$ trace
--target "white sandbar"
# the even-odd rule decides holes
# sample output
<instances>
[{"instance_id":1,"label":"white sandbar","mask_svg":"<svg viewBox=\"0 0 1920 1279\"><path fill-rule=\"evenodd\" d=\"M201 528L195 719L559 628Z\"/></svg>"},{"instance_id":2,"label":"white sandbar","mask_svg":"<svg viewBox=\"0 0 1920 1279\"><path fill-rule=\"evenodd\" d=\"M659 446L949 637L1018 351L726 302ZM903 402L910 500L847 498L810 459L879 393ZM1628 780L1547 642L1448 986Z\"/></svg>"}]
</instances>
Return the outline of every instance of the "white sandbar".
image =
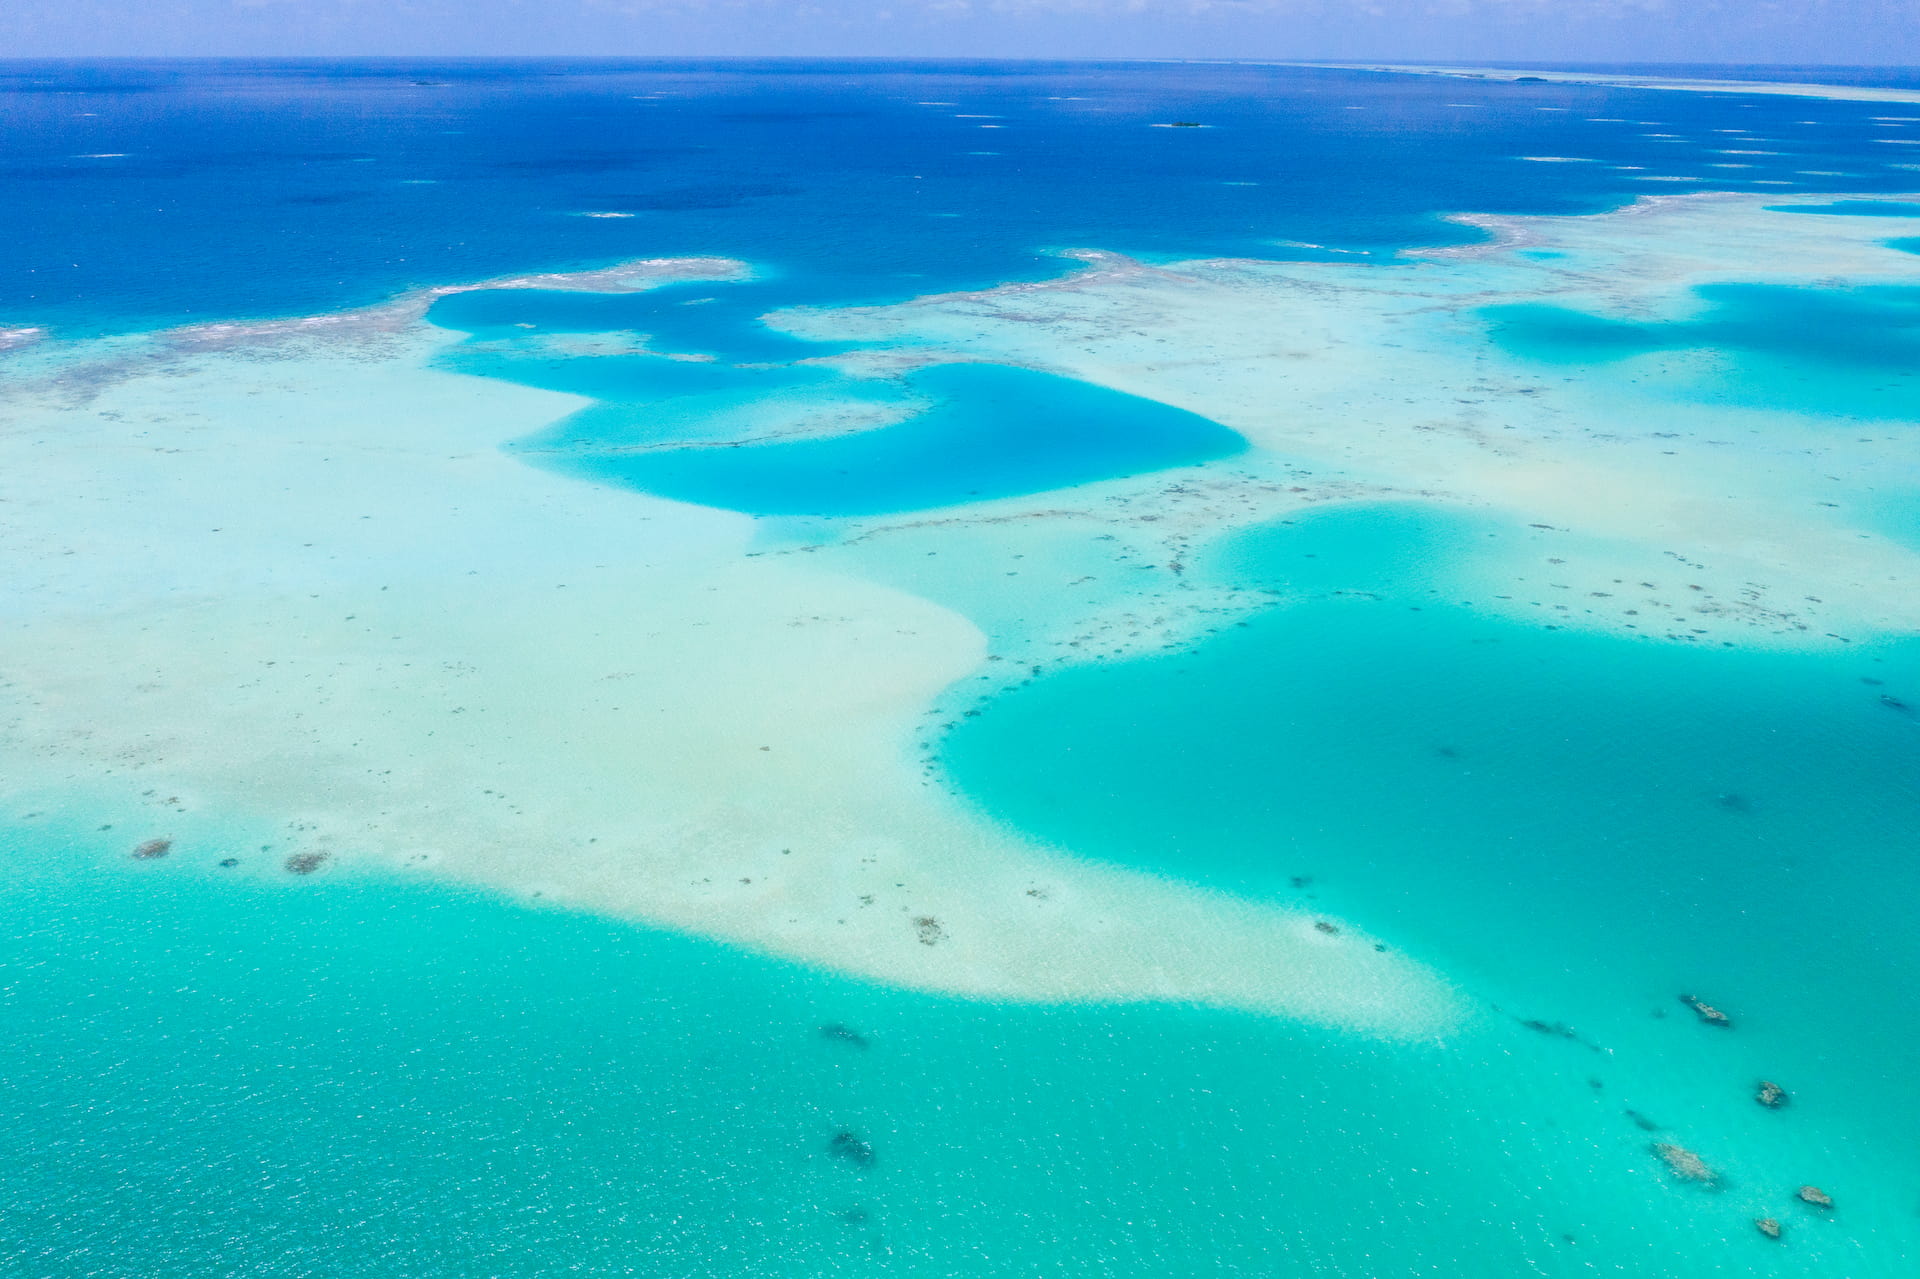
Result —
<instances>
[{"instance_id":1,"label":"white sandbar","mask_svg":"<svg viewBox=\"0 0 1920 1279\"><path fill-rule=\"evenodd\" d=\"M1503 81L1530 80L1601 87L1799 97L1846 101L1920 103L1920 90L1891 87L1836 85L1801 82L1734 80L1485 67L1410 64L1315 63L1276 63L1272 65Z\"/></svg>"}]
</instances>

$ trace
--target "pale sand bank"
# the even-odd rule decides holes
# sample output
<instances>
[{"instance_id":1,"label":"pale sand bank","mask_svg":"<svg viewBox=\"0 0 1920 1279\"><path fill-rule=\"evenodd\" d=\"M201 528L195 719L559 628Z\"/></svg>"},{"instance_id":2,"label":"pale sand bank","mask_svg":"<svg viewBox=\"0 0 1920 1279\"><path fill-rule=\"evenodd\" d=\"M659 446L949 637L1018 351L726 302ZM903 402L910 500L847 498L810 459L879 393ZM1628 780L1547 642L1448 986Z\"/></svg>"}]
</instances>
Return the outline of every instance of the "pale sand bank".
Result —
<instances>
[{"instance_id":1,"label":"pale sand bank","mask_svg":"<svg viewBox=\"0 0 1920 1279\"><path fill-rule=\"evenodd\" d=\"M1297 62L1271 65L1507 81L1523 79L1599 87L1784 96L1847 101L1920 103L1920 90L1891 87L1833 85L1798 82L1702 79L1648 75L1536 70L1474 66L1447 66L1414 64L1316 63Z\"/></svg>"}]
</instances>

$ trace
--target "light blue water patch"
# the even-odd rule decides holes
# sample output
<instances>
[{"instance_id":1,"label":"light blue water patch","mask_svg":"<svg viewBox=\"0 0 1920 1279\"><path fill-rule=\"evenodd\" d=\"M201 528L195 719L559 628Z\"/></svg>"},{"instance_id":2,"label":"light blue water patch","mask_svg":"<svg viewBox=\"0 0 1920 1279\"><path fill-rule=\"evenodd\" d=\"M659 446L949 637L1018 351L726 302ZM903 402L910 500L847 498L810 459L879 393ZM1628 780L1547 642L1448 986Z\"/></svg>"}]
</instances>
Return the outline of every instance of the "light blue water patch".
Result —
<instances>
[{"instance_id":1,"label":"light blue water patch","mask_svg":"<svg viewBox=\"0 0 1920 1279\"><path fill-rule=\"evenodd\" d=\"M526 1278L573 1273L753 1278L869 1272L971 1279L984 1273L1111 1276L1585 1274L1596 1262L1657 1275L1701 1233L1741 1223L1742 1201L1668 1186L1605 1090L1541 1076L1566 1043L1501 1025L1437 1045L1390 1046L1264 1019L1189 1008L1006 1007L897 992L590 917L526 910L462 891L327 871L295 881L249 840L181 839L166 859L130 862L123 843L48 830L43 821L0 834L0 1012L33 1034L0 1037L0 1147L14 1171L0 1188L0 1270L27 1275L202 1279L209 1274ZM1843 1241L1809 1234L1784 1255L1742 1228L1684 1274L1820 1273Z\"/></svg>"},{"instance_id":2,"label":"light blue water patch","mask_svg":"<svg viewBox=\"0 0 1920 1279\"><path fill-rule=\"evenodd\" d=\"M1827 860L1846 847L1845 882L1916 883L1920 868L1885 837L1920 817L1920 655L1906 645L1810 656L1714 650L1529 627L1463 610L1433 586L1434 568L1499 531L1401 506L1324 515L1228 540L1211 571L1300 596L1181 654L1071 668L998 700L952 735L946 755L956 778L1018 823L1067 844L1206 881L1278 893L1325 858L1378 857L1435 888L1457 876L1565 898L1571 921L1598 881L1641 888L1683 874L1691 884L1675 908L1769 913L1765 900L1789 900L1796 912L1837 883ZM1622 927L1675 941L1689 930L1628 910L1595 925L1610 938ZM1880 956L1920 968L1920 943L1909 937ZM1848 930L1893 908L1883 900L1859 902Z\"/></svg>"},{"instance_id":3,"label":"light blue water patch","mask_svg":"<svg viewBox=\"0 0 1920 1279\"><path fill-rule=\"evenodd\" d=\"M696 447L593 454L578 446L562 457L533 456L574 474L682 501L764 515L860 515L919 509L1032 493L1231 456L1246 449L1242 437L1215 422L1170 406L1056 375L999 365L959 364L928 368L907 376L908 387L929 402L925 410L896 425L825 438L725 448Z\"/></svg>"},{"instance_id":4,"label":"light blue water patch","mask_svg":"<svg viewBox=\"0 0 1920 1279\"><path fill-rule=\"evenodd\" d=\"M1907 253L1920 253L1920 237L1906 237L1886 241L1887 246Z\"/></svg>"},{"instance_id":5,"label":"light blue water patch","mask_svg":"<svg viewBox=\"0 0 1920 1279\"><path fill-rule=\"evenodd\" d=\"M1920 203L1892 200L1838 200L1823 204L1803 204L1767 206L1767 212L1852 216L1920 218Z\"/></svg>"},{"instance_id":6,"label":"light blue water patch","mask_svg":"<svg viewBox=\"0 0 1920 1279\"><path fill-rule=\"evenodd\" d=\"M1484 309L1495 342L1524 359L1570 367L1604 368L1634 357L1668 355L1670 359L1607 372L1692 400L1791 410L1819 418L1920 419L1920 288L1893 285L1833 288L1747 284L1707 285L1694 291L1707 308L1698 317L1660 322L1631 322L1545 304L1519 304Z\"/></svg>"},{"instance_id":7,"label":"light blue water patch","mask_svg":"<svg viewBox=\"0 0 1920 1279\"><path fill-rule=\"evenodd\" d=\"M1435 554L1500 531L1430 516L1423 530L1404 508L1330 514L1228 543L1212 568L1237 583L1302 595L1179 654L1069 668L993 700L949 734L943 755L951 781L989 813L1051 844L1159 873L1353 914L1519 1016L1573 1029L1564 1070L1626 1072L1635 1109L1703 1152L1755 1144L1749 1181L1844 1179L1857 1195L1920 1184L1920 1159L1901 1135L1920 1126L1909 1070L1920 1013L1920 936L1911 923L1920 880L1910 832L1920 828L1920 647L1907 643L1812 655L1713 650L1520 626L1447 601L1434 585ZM1752 1080L1780 1076L1798 1092L1793 1128L1759 1130ZM1887 1200L1889 1229L1871 1266L1887 1268L1914 1243L1910 1205ZM1736 1033L1699 1026L1678 997L1692 992L1733 1013Z\"/></svg>"},{"instance_id":8,"label":"light blue water patch","mask_svg":"<svg viewBox=\"0 0 1920 1279\"><path fill-rule=\"evenodd\" d=\"M1847 515L1861 528L1870 530L1920 552L1920 475L1906 476L1905 487L1888 486L1877 491L1851 495L1846 508Z\"/></svg>"},{"instance_id":9,"label":"light blue water patch","mask_svg":"<svg viewBox=\"0 0 1920 1279\"><path fill-rule=\"evenodd\" d=\"M1312 514L1259 526L1225 538L1208 548L1198 569L1206 575L1237 585L1269 589L1297 597L1420 592L1423 606L1440 593L1433 580L1474 553L1476 546L1504 532L1499 526L1439 512L1419 503L1387 503Z\"/></svg>"},{"instance_id":10,"label":"light blue water patch","mask_svg":"<svg viewBox=\"0 0 1920 1279\"><path fill-rule=\"evenodd\" d=\"M470 336L435 358L442 369L592 398L599 403L513 446L515 453L576 475L673 498L762 515L838 516L915 509L1035 492L1220 458L1245 449L1242 437L1211 421L1169 406L1058 376L997 365L951 365L918 370L899 383L878 383L794 359L846 348L785 337L762 324L758 316L776 300L762 285L678 285L625 296L524 289L474 290L440 299L429 313L434 323ZM795 301L791 282L782 282L778 298ZM907 419L874 427L875 417ZM853 430L832 429L851 415Z\"/></svg>"}]
</instances>

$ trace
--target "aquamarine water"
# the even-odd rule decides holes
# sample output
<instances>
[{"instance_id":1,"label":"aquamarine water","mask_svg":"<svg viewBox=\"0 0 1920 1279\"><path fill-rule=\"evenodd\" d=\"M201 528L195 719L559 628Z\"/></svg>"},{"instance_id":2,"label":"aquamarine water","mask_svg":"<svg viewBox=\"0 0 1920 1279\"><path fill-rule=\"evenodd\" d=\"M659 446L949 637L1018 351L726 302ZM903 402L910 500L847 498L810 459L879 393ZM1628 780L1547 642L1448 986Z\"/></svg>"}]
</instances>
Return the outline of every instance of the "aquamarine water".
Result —
<instances>
[{"instance_id":1,"label":"aquamarine water","mask_svg":"<svg viewBox=\"0 0 1920 1279\"><path fill-rule=\"evenodd\" d=\"M1509 351L1548 365L1591 367L1654 354L1680 354L1683 358L1661 365L1638 364L1635 378L1666 383L1674 392L1697 401L1791 410L1838 425L1859 418L1911 421L1920 416L1920 290L1910 286L1827 288L1751 284L1703 286L1695 291L1698 316L1650 323L1594 315L1541 303L1492 307L1485 312L1495 339Z\"/></svg>"},{"instance_id":2,"label":"aquamarine water","mask_svg":"<svg viewBox=\"0 0 1920 1279\"><path fill-rule=\"evenodd\" d=\"M1905 1193L1920 1170L1912 1146L1880 1138L1920 1122L1904 1064L1920 1010L1920 947L1909 924L1920 876L1904 832L1920 820L1920 647L1902 642L1819 656L1712 651L1492 620L1463 606L1435 572L1483 541L1516 535L1408 505L1325 514L1241 535L1219 548L1211 569L1232 582L1280 588L1288 600L1181 653L1072 667L1001 696L949 736L943 760L957 787L1007 821L1089 854L1351 914L1441 965L1513 1019L1570 1028L1561 1070L1591 1080L1620 1146L1647 1137L1634 1115L1651 1116L1692 1150L1737 1150L1776 1181L1795 1160L1815 1158L1786 1127L1756 1125L1752 1080L1795 1077L1834 1092L1809 1102L1838 1143L1816 1157L1860 1194L1886 1193L1890 1227L1911 1247ZM1676 997L1703 990L1738 1019L1738 1039L1700 1026Z\"/></svg>"},{"instance_id":3,"label":"aquamarine water","mask_svg":"<svg viewBox=\"0 0 1920 1279\"><path fill-rule=\"evenodd\" d=\"M1769 211L1799 214L1906 218L1920 216L1920 203L1892 200L1865 201L1861 200L1838 200L1826 203L1794 205L1769 206Z\"/></svg>"},{"instance_id":4,"label":"aquamarine water","mask_svg":"<svg viewBox=\"0 0 1920 1279\"><path fill-rule=\"evenodd\" d=\"M1575 1002L1580 1022L1667 1013L1666 989L1713 988L1785 1032L1787 1016L1809 1020L1781 1043L1902 1042L1917 1010L1891 992L1870 1019L1833 995L1859 970L1920 974L1920 948L1905 925L1920 870L1891 832L1920 819L1920 650L1911 644L1860 645L1833 656L1719 651L1490 620L1433 586L1422 549L1503 535L1408 506L1327 514L1243 535L1219 550L1217 572L1303 594L1180 653L1072 667L1002 696L950 736L945 759L959 786L999 814L1070 846L1263 894L1316 895L1387 921L1423 953L1444 948L1449 972L1472 971L1541 1003ZM1514 953L1553 955L1551 967L1514 971ZM1885 1073L1892 1058L1865 1053L1846 1068Z\"/></svg>"},{"instance_id":5,"label":"aquamarine water","mask_svg":"<svg viewBox=\"0 0 1920 1279\"><path fill-rule=\"evenodd\" d=\"M1182 1008L1007 1008L907 995L587 917L529 912L437 886L360 881L315 892L257 878L258 846L205 838L129 878L119 841L40 823L10 838L5 1004L18 1033L5 1041L7 1139L37 1153L33 1173L8 1186L7 1267L25 1274L369 1273L539 1275L567 1265L638 1274L1044 1271L1074 1275L1267 1273L1272 1266L1347 1276L1419 1274L1438 1264L1474 1273L1580 1274L1596 1253L1645 1274L1687 1255L1689 1274L1819 1273L1853 1255L1850 1236L1806 1230L1789 1256L1769 1253L1738 1214L1769 1199L1765 1158L1749 1174L1738 1143L1795 1146L1788 1127L1744 1134L1746 1073L1803 1063L1777 1055L1778 1034L1735 1044L1689 1022L1652 1022L1674 1060L1621 1062L1497 1019L1449 1045L1394 1048L1260 1018ZM1736 1170L1734 1190L1677 1194L1647 1170L1646 1135L1621 1114L1632 1107L1681 1128ZM1898 1213L1858 1171L1834 1178L1854 1226ZM1610 1025L1580 1023L1622 1055L1649 1050ZM1578 1015L1585 1007L1535 992L1528 1016ZM1800 1126L1833 1118L1814 1100Z\"/></svg>"},{"instance_id":6,"label":"aquamarine water","mask_svg":"<svg viewBox=\"0 0 1920 1279\"><path fill-rule=\"evenodd\" d=\"M678 500L761 515L843 516L922 509L1016 495L1209 461L1243 451L1245 440L1220 425L1170 406L1041 371L989 364L932 365L889 379L852 377L810 361L850 349L849 344L806 342L771 329L756 317L769 300L766 286L701 282L625 296L519 289L477 290L436 301L430 320L471 337L440 360L448 369L594 398L598 403L515 445L522 456L578 476ZM632 354L569 354L554 336L646 332L657 347ZM815 415L821 423L793 439L766 410L777 402L787 414ZM898 421L833 420L851 404ZM697 358L662 359L656 350Z\"/></svg>"},{"instance_id":7,"label":"aquamarine water","mask_svg":"<svg viewBox=\"0 0 1920 1279\"><path fill-rule=\"evenodd\" d=\"M1218 459L1244 450L1242 438L1216 423L1172 407L1064 377L1006 366L961 364L927 368L903 378L909 416L901 423L827 437L716 447L670 447L623 453L607 451L604 418L576 421L527 451L554 449L568 472L687 502L763 515L855 515L923 509L1037 492ZM587 424L594 433L589 443L578 439Z\"/></svg>"},{"instance_id":8,"label":"aquamarine water","mask_svg":"<svg viewBox=\"0 0 1920 1279\"><path fill-rule=\"evenodd\" d=\"M994 1008L886 991L591 918L529 912L437 887L367 882L311 893L244 877L259 859L232 845L201 843L131 879L104 872L119 844L41 827L10 840L6 1012L34 1032L5 1041L7 1140L36 1152L35 1175L9 1184L6 1266L15 1273L171 1276L328 1272L532 1276L566 1265L633 1274L970 1273L981 1267L1075 1274L1252 1272L1292 1254L1348 1274L1411 1273L1425 1254L1423 1211L1469 1212L1490 1193L1519 1196L1524 1176L1473 1186L1446 1174L1456 1134L1480 1122L1511 1131L1515 1115L1473 1113L1402 1088L1406 1075L1448 1068L1432 1050L1407 1055L1251 1018L1173 1008L1122 1011ZM1603 1214L1567 1203L1522 1230L1484 1221L1466 1243L1505 1265L1554 1254L1558 1227L1607 1229ZM1344 1231L1353 1212L1391 1224L1355 1259ZM867 1153L835 1153L844 1132Z\"/></svg>"},{"instance_id":9,"label":"aquamarine water","mask_svg":"<svg viewBox=\"0 0 1920 1279\"><path fill-rule=\"evenodd\" d=\"M0 1271L26 1276L1052 1274L1103 1276L1907 1275L1920 1252L1914 831L1920 818L1920 648L1886 640L1808 654L1696 646L1500 620L1449 571L1517 530L1405 502L1320 514L1197 547L1195 578L1272 594L1273 606L1175 653L1062 668L994 698L938 745L941 780L985 818L1102 861L1345 915L1457 982L1471 1016L1445 1043L1401 1045L1196 1007L999 1006L876 987L722 946L396 877L286 878L240 814L183 829L170 858L130 863L126 821L77 783L71 794L9 796L0 877L0 1151ZM846 352L760 323L775 308L879 301L1059 274L1062 247L1366 262L1469 235L1448 212L1595 213L1645 193L1648 171L1742 191L1913 192L1874 105L1231 67L656 64L119 64L6 64L2 184L14 209L0 319L76 335L356 306L413 286L692 252L747 259L756 280L617 296L499 288L440 300L430 322L467 337L440 360L446 371L586 396L593 405L506 445L515 457L584 481L759 515L852 516L947 507L1243 457L1239 435L1173 407L1012 365L944 364L881 380L796 361ZM1702 289L1695 317L1656 321L1536 306L1480 316L1500 351L1561 377L1642 379L1674 404L1737 403L1902 430L1915 420L1916 292L1753 284ZM1719 1192L1672 1182L1648 1149L1662 1139L1695 1148L1727 1176ZM1872 498L1878 526L1912 538L1918 477L1888 473ZM1693 991L1731 1012L1733 1033L1699 1023L1677 998ZM1803 1181L1836 1195L1830 1218L1790 1200ZM1788 1111L1753 1104L1760 1077L1794 1091ZM1726 170L1730 129L1766 144ZM1785 1247L1751 1228L1758 1215L1788 1222ZM1198 114L1213 129L1149 129Z\"/></svg>"}]
</instances>

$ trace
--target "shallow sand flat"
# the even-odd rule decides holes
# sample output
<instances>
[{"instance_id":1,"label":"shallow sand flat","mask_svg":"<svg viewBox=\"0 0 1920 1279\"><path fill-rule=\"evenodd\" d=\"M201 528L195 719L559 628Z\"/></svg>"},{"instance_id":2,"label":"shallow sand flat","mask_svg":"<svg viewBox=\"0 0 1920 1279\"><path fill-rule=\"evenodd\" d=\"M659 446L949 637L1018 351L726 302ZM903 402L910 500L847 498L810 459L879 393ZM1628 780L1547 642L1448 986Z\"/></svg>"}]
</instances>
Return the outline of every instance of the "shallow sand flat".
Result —
<instances>
[{"instance_id":1,"label":"shallow sand flat","mask_svg":"<svg viewBox=\"0 0 1920 1279\"><path fill-rule=\"evenodd\" d=\"M1273 65L1461 78L1511 81L1523 77L1548 82L1616 88L1635 88L1677 91L1752 94L1852 101L1920 103L1920 90L1891 87L1831 85L1799 82L1724 80L1466 66L1445 66L1412 64L1310 63L1281 63Z\"/></svg>"},{"instance_id":2,"label":"shallow sand flat","mask_svg":"<svg viewBox=\"0 0 1920 1279\"><path fill-rule=\"evenodd\" d=\"M1803 644L1920 630L1920 555L1822 503L1912 463L1911 447L1895 430L1860 430L1762 405L1676 401L1649 371L1663 365L1711 367L1711 355L1663 353L1596 367L1533 363L1493 344L1482 307L1530 301L1639 320L1697 313L1696 286L1723 282L1892 283L1920 281L1920 260L1880 243L1906 224L1897 219L1767 212L1780 198L1705 196L1652 198L1619 213L1588 217L1470 220L1495 234L1492 243L1381 266L1205 260L1157 268L1106 254L1081 254L1089 267L1063 279L857 311L784 313L776 322L802 333L929 345L850 361L880 371L897 359L994 359L1029 364L1175 404L1232 426L1266 451L1246 462L1090 488L1072 505L1171 564L1221 528L1347 498L1415 497L1463 504L1512 521L1516 533L1449 568L1474 606L1572 625L1706 642ZM1048 512L1061 501L996 502L977 517L999 521Z\"/></svg>"},{"instance_id":3,"label":"shallow sand flat","mask_svg":"<svg viewBox=\"0 0 1920 1279\"><path fill-rule=\"evenodd\" d=\"M1018 841L955 804L920 776L911 741L927 704L982 662L982 635L965 617L916 597L786 557L750 557L747 518L580 483L529 466L497 447L579 406L577 399L427 369L450 336L419 328L368 341L307 326L301 340L134 354L114 370L66 360L83 378L17 386L0 444L0 492L10 516L0 537L0 703L11 793L108 793L192 857L191 831L228 817L277 830L276 850L330 853L327 875L384 863L482 885L525 899L673 926L892 983L1000 999L1182 999L1251 1008L1392 1036L1437 1034L1460 1010L1442 982L1348 926L1328 935L1309 917L1089 864Z\"/></svg>"}]
</instances>

